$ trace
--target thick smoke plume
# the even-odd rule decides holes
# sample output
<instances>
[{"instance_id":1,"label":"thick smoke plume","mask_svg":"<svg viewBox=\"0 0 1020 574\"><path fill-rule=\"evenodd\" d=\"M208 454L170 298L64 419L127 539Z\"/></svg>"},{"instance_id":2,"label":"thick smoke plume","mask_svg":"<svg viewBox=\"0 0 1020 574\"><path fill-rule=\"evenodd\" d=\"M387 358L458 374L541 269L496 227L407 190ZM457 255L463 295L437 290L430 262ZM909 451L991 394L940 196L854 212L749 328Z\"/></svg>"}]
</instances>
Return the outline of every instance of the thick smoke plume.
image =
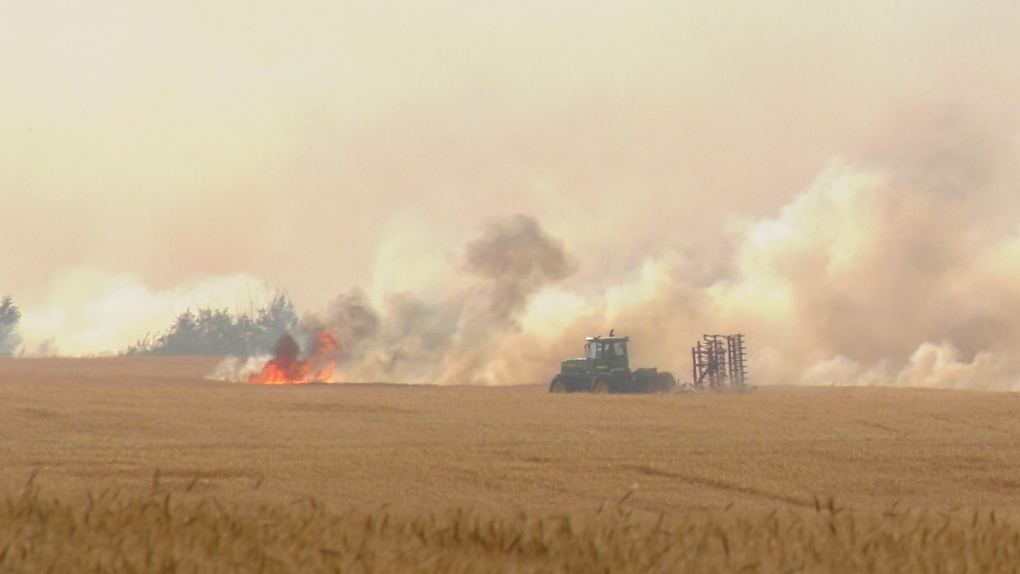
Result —
<instances>
[{"instance_id":1,"label":"thick smoke plume","mask_svg":"<svg viewBox=\"0 0 1020 574\"><path fill-rule=\"evenodd\" d=\"M783 209L778 217L749 225L737 258L739 279L717 287L717 299L732 321L738 308L760 329L763 350L774 364L760 368L766 381L823 384L872 384L1008 389L1017 388L1020 304L1018 219L1008 197L1017 190L1015 145L992 129L954 109L937 109L895 124L898 134L885 140L865 166L835 160L805 194ZM772 302L774 316L749 309L757 296Z\"/></svg>"},{"instance_id":2,"label":"thick smoke plume","mask_svg":"<svg viewBox=\"0 0 1020 574\"><path fill-rule=\"evenodd\" d=\"M999 389L1020 389L1020 236L1010 196L1017 192L1017 149L1010 141L955 110L940 109L925 118L897 124L901 131L878 146L873 156L857 160L835 159L805 192L772 217L735 225L736 245L728 275L700 288L686 278L686 262L668 257L650 258L642 284L649 294L641 299L640 289L630 288L616 313L605 314L606 321L654 345L653 358L685 365L674 357L703 331L746 332L751 344L751 378L765 384L864 384Z\"/></svg>"},{"instance_id":3,"label":"thick smoke plume","mask_svg":"<svg viewBox=\"0 0 1020 574\"><path fill-rule=\"evenodd\" d=\"M1017 388L1020 373L1020 238L1002 200L1014 189L1015 148L952 111L938 110L929 121L904 127L897 140L857 159L833 159L807 190L772 217L731 223L733 251L714 279L705 279L706 262L697 255L666 251L648 257L635 275L597 290L586 289L584 280L571 282L576 261L529 216L491 226L464 248L456 267L469 287L435 303L407 293L389 295L378 309L360 289L340 295L324 315L304 318L306 330L327 329L340 344L340 366L347 380L384 380L454 384L545 383L557 369L559 360L578 354L584 337L615 330L633 336L633 363L672 370L682 381L688 379L690 345L707 332L743 332L749 337L751 377L756 384L864 384L1000 389Z\"/></svg>"},{"instance_id":4,"label":"thick smoke plume","mask_svg":"<svg viewBox=\"0 0 1020 574\"><path fill-rule=\"evenodd\" d=\"M529 297L547 284L564 279L575 271L575 265L565 254L562 244L551 239L539 226L533 217L517 216L506 224L490 226L481 237L470 242L467 246L464 258L464 267L466 271L490 282L488 299L490 320L503 327L512 325L517 317L524 309Z\"/></svg>"},{"instance_id":5,"label":"thick smoke plume","mask_svg":"<svg viewBox=\"0 0 1020 574\"><path fill-rule=\"evenodd\" d=\"M325 328L335 339L340 349L339 366L349 380L372 381L434 382L444 384L489 384L504 382L493 370L506 340L521 331L520 320L531 298L543 288L571 275L577 267L560 242L550 237L531 216L518 215L507 221L490 225L479 237L467 243L458 266L460 272L473 280L465 290L437 302L427 302L407 293L389 295L380 309L375 308L363 291L355 289L338 297L322 316L307 316L302 326L311 333Z\"/></svg>"}]
</instances>

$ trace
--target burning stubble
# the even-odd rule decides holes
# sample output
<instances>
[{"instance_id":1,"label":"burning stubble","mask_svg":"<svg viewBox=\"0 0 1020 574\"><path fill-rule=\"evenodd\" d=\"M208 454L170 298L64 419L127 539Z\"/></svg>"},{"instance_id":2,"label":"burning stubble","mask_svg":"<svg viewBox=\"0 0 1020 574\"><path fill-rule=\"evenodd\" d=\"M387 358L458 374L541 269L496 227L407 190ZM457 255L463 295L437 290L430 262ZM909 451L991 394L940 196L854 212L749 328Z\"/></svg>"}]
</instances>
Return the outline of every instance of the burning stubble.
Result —
<instances>
[{"instance_id":1,"label":"burning stubble","mask_svg":"<svg viewBox=\"0 0 1020 574\"><path fill-rule=\"evenodd\" d=\"M322 331L313 338L313 348L309 357L300 357L301 350L298 344L290 334L284 334L274 346L272 359L268 360L260 372L249 377L249 382L256 384L292 384L327 381L332 379L337 346L335 340L328 332Z\"/></svg>"}]
</instances>

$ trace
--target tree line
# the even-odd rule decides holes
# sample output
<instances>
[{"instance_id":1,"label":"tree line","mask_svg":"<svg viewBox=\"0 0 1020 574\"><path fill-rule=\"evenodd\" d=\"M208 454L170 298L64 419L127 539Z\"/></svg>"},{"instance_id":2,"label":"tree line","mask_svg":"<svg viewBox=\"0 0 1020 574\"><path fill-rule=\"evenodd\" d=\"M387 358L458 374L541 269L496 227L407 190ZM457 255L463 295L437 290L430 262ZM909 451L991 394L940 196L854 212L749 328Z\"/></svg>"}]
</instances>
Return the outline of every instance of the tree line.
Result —
<instances>
[{"instance_id":1,"label":"tree line","mask_svg":"<svg viewBox=\"0 0 1020 574\"><path fill-rule=\"evenodd\" d=\"M179 314L172 325L161 333L145 335L120 352L126 355L221 355L250 356L268 353L284 333L294 330L299 321L293 304L284 294L276 294L267 304L249 313L231 313L227 310L207 307L193 311L189 309Z\"/></svg>"},{"instance_id":2,"label":"tree line","mask_svg":"<svg viewBox=\"0 0 1020 574\"><path fill-rule=\"evenodd\" d=\"M283 334L294 330L299 322L293 303L285 295L277 293L263 306L248 312L232 313L225 309L208 307L200 308L196 311L189 309L179 314L171 325L163 332L147 334L119 352L124 355L224 355L249 356L269 353ZM10 296L0 297L0 356L10 356L19 348L22 342L18 329L22 314Z\"/></svg>"}]
</instances>

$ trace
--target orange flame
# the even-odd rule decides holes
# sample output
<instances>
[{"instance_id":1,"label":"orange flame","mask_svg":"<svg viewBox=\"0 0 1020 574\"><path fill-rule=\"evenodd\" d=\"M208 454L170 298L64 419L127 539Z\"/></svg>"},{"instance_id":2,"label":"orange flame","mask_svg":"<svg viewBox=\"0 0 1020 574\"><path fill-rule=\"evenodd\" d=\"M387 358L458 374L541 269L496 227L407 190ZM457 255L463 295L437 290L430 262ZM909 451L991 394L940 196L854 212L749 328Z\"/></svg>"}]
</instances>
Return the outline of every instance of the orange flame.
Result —
<instances>
[{"instance_id":1,"label":"orange flame","mask_svg":"<svg viewBox=\"0 0 1020 574\"><path fill-rule=\"evenodd\" d=\"M268 361L260 373L251 375L249 382L256 384L291 384L327 381L332 375L335 364L336 341L328 332L322 331L316 336L312 353L305 361L299 358L300 348L295 340L288 334L284 334L273 348L273 359Z\"/></svg>"}]
</instances>

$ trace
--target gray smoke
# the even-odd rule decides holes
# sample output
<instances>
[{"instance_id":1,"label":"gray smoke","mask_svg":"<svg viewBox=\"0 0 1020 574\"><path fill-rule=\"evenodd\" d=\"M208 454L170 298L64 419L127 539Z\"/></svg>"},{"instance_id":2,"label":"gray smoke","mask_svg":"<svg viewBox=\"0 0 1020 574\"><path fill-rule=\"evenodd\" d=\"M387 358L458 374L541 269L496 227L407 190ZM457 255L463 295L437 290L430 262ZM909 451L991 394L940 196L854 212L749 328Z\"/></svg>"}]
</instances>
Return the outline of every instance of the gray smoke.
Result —
<instances>
[{"instance_id":1,"label":"gray smoke","mask_svg":"<svg viewBox=\"0 0 1020 574\"><path fill-rule=\"evenodd\" d=\"M484 384L498 382L491 368L499 352L500 341L509 334L521 331L519 321L531 297L543 288L572 274L577 267L560 242L550 237L532 216L517 215L506 221L491 224L480 236L466 243L458 268L464 275L474 279L467 289L437 302L426 302L409 293L390 294L379 309L375 308L364 293L356 289L339 296L322 316L307 316L303 321L307 329L326 328L338 342L341 354L339 366L347 380L364 381L430 382L446 384Z\"/></svg>"},{"instance_id":2,"label":"gray smoke","mask_svg":"<svg viewBox=\"0 0 1020 574\"><path fill-rule=\"evenodd\" d=\"M518 214L506 223L492 225L478 238L467 244L464 257L464 267L467 272L490 281L489 308L491 320L505 326L511 325L524 308L529 297L547 284L566 278L576 270L576 266L565 252L562 243L553 239L542 230L534 218Z\"/></svg>"}]
</instances>

